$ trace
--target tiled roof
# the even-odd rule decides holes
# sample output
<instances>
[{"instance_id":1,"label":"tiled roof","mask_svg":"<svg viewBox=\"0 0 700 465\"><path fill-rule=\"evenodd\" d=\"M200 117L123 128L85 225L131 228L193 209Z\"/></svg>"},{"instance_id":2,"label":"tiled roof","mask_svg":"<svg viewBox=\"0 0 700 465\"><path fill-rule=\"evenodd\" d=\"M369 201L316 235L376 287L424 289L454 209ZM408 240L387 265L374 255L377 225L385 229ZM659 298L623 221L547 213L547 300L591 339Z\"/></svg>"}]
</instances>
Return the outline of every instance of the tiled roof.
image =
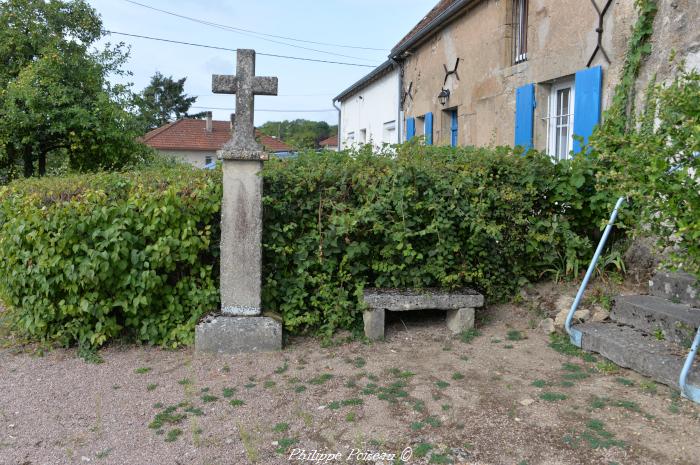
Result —
<instances>
[{"instance_id":1,"label":"tiled roof","mask_svg":"<svg viewBox=\"0 0 700 465\"><path fill-rule=\"evenodd\" d=\"M336 135L332 135L334 136L331 136L326 139L322 140L319 144L321 147L332 146L338 146L338 136Z\"/></svg>"},{"instance_id":2,"label":"tiled roof","mask_svg":"<svg viewBox=\"0 0 700 465\"><path fill-rule=\"evenodd\" d=\"M212 121L212 132L206 132L206 119L182 119L148 132L143 139L144 143L156 149L167 150L212 151L218 151L231 138L230 121ZM280 140L266 135L256 129L256 136L266 151L275 153L292 151L290 147Z\"/></svg>"},{"instance_id":3,"label":"tiled roof","mask_svg":"<svg viewBox=\"0 0 700 465\"><path fill-rule=\"evenodd\" d=\"M454 3L459 0L440 0L436 6L431 9L425 17L405 36L399 42L394 48L395 49L399 47L410 39L425 27L439 15L442 13Z\"/></svg>"}]
</instances>

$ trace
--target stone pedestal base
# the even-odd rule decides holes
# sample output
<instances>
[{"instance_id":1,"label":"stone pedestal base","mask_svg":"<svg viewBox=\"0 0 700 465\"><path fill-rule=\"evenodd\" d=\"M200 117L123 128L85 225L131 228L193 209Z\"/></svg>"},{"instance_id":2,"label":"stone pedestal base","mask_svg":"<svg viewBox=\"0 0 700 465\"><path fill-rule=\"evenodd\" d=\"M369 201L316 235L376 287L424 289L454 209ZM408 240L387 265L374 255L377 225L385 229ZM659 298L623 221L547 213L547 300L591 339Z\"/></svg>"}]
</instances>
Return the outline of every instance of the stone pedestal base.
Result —
<instances>
[{"instance_id":1,"label":"stone pedestal base","mask_svg":"<svg viewBox=\"0 0 700 465\"><path fill-rule=\"evenodd\" d=\"M196 327L195 334L195 351L200 352L224 354L231 354L253 352L266 352L282 350L282 324L273 318L263 317L245 317L215 316L207 318Z\"/></svg>"},{"instance_id":2,"label":"stone pedestal base","mask_svg":"<svg viewBox=\"0 0 700 465\"><path fill-rule=\"evenodd\" d=\"M367 338L372 341L380 340L384 338L385 322L385 309L371 309L363 313L364 331Z\"/></svg>"},{"instance_id":3,"label":"stone pedestal base","mask_svg":"<svg viewBox=\"0 0 700 465\"><path fill-rule=\"evenodd\" d=\"M455 334L459 334L474 327L475 317L475 308L461 308L456 310L448 310L446 320L447 326L450 331Z\"/></svg>"}]
</instances>

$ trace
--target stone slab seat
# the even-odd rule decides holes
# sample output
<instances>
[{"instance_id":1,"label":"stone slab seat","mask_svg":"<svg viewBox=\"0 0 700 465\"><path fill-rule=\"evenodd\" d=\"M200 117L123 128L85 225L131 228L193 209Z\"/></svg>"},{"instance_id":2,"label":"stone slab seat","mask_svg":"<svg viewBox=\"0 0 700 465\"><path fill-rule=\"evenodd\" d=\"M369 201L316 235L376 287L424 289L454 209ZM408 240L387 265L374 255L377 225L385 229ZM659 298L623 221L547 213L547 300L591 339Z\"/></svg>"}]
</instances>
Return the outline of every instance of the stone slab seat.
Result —
<instances>
[{"instance_id":1,"label":"stone slab seat","mask_svg":"<svg viewBox=\"0 0 700 465\"><path fill-rule=\"evenodd\" d=\"M453 333L457 334L474 326L474 318L475 308L484 306L484 296L471 289L461 289L453 291L448 291L440 289L380 289L370 288L364 290L364 301L368 308L363 312L364 328L366 337L371 340L379 340L384 338L385 311L443 310L447 310L447 326Z\"/></svg>"}]
</instances>

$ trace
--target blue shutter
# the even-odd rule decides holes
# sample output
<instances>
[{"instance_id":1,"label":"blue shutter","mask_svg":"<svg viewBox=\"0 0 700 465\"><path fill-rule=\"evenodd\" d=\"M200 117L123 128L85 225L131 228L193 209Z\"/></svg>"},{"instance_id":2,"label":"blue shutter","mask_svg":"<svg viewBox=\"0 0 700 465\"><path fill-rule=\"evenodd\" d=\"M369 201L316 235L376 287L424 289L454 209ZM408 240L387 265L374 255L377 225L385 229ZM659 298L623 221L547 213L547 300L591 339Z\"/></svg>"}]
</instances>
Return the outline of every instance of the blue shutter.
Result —
<instances>
[{"instance_id":1,"label":"blue shutter","mask_svg":"<svg viewBox=\"0 0 700 465\"><path fill-rule=\"evenodd\" d=\"M577 72L575 78L574 128L574 135L583 137L586 143L593 132L600 119L601 109L602 68L599 66ZM579 153L582 148L578 140L574 140L574 153Z\"/></svg>"},{"instance_id":2,"label":"blue shutter","mask_svg":"<svg viewBox=\"0 0 700 465\"><path fill-rule=\"evenodd\" d=\"M524 147L527 151L533 147L534 111L536 105L535 98L535 88L534 84L530 84L516 89L515 137L515 145Z\"/></svg>"},{"instance_id":3,"label":"blue shutter","mask_svg":"<svg viewBox=\"0 0 700 465\"><path fill-rule=\"evenodd\" d=\"M411 117L406 120L406 141L410 141L415 135L415 118Z\"/></svg>"},{"instance_id":4,"label":"blue shutter","mask_svg":"<svg viewBox=\"0 0 700 465\"><path fill-rule=\"evenodd\" d=\"M430 112L425 114L424 130L425 134L425 141L426 145L433 145L433 114Z\"/></svg>"},{"instance_id":5,"label":"blue shutter","mask_svg":"<svg viewBox=\"0 0 700 465\"><path fill-rule=\"evenodd\" d=\"M453 110L451 113L451 146L456 147L458 143L458 117L457 110Z\"/></svg>"}]
</instances>

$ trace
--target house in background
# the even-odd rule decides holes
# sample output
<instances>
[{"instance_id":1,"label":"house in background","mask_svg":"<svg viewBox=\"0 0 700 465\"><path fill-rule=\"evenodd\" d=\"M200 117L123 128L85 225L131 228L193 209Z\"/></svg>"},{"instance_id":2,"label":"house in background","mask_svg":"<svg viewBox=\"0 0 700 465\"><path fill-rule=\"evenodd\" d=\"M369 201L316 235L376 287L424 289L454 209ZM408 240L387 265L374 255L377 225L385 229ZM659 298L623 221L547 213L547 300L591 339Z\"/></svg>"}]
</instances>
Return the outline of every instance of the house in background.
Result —
<instances>
[{"instance_id":1,"label":"house in background","mask_svg":"<svg viewBox=\"0 0 700 465\"><path fill-rule=\"evenodd\" d=\"M344 149L357 145L372 144L378 148L385 144L395 144L401 141L401 118L399 112L400 87L399 82L399 67L393 62L388 60L334 98L333 102L339 102L340 106L339 137L339 149Z\"/></svg>"},{"instance_id":2,"label":"house in background","mask_svg":"<svg viewBox=\"0 0 700 465\"><path fill-rule=\"evenodd\" d=\"M340 147L371 142L378 147L383 142L397 143L420 135L427 144L450 145L517 145L546 152L555 160L564 160L581 150L575 136L588 138L610 104L627 55L632 27L638 18L634 0L618 0L608 3L604 15L592 2L577 0L441 0L392 50L387 61L334 99L340 103ZM700 27L700 10L696 0L660 1L654 27L654 45L651 54L644 62L636 85L635 102L639 109L647 84L656 76L659 82L666 82L674 77L675 69L669 57L674 56L692 66L700 62Z\"/></svg>"},{"instance_id":3,"label":"house in background","mask_svg":"<svg viewBox=\"0 0 700 465\"><path fill-rule=\"evenodd\" d=\"M319 142L319 145L321 149L332 151L337 151L339 150L338 143L338 137L337 135L333 135Z\"/></svg>"},{"instance_id":4,"label":"house in background","mask_svg":"<svg viewBox=\"0 0 700 465\"><path fill-rule=\"evenodd\" d=\"M232 121L213 121L211 112L209 112L206 119L181 119L151 131L144 136L143 142L161 153L181 160L200 168L204 168L217 160L217 152L231 137ZM280 156L288 156L292 149L279 139L265 135L256 129L256 136L266 152Z\"/></svg>"}]
</instances>

